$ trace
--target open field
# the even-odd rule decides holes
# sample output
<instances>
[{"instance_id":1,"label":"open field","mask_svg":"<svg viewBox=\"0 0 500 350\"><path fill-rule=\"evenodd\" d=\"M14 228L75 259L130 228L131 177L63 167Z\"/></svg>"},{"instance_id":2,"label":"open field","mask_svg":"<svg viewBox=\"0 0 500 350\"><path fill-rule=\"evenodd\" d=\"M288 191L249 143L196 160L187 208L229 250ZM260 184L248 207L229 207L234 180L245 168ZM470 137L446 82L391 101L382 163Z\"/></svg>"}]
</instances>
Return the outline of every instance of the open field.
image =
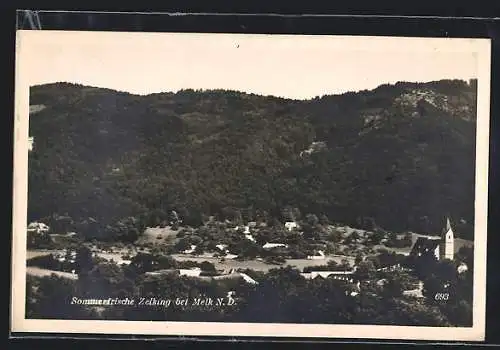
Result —
<instances>
[{"instance_id":1,"label":"open field","mask_svg":"<svg viewBox=\"0 0 500 350\"><path fill-rule=\"evenodd\" d=\"M30 259L35 257L49 255L55 253L60 253L63 251L61 250L27 250L26 255L26 259Z\"/></svg>"},{"instance_id":2,"label":"open field","mask_svg":"<svg viewBox=\"0 0 500 350\"><path fill-rule=\"evenodd\" d=\"M198 256L194 256L186 254L175 254L171 256L178 261L193 261L200 262L207 261L213 263L218 270L237 269L250 269L258 271L265 271L282 266L292 266L301 270L305 267L310 266L324 265L333 260L340 264L343 259L347 259L351 265L354 263L354 257L344 256L328 256L324 259L319 260L297 259L290 259L286 260L286 263L279 265L270 264L257 260L237 261L239 260L230 259L222 260L219 258L207 255Z\"/></svg>"},{"instance_id":3,"label":"open field","mask_svg":"<svg viewBox=\"0 0 500 350\"><path fill-rule=\"evenodd\" d=\"M153 243L154 244L160 243L164 243L175 238L177 234L177 231L171 229L169 225L165 227L153 227L147 228L141 236L136 243L139 244Z\"/></svg>"}]
</instances>

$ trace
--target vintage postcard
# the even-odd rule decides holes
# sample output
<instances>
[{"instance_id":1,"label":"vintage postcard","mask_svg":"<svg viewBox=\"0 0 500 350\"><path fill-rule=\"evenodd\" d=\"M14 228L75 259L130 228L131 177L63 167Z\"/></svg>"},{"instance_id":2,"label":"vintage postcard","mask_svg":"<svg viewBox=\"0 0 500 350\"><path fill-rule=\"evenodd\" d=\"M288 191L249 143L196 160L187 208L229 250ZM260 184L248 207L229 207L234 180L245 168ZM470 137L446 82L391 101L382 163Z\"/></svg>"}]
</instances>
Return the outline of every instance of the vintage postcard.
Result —
<instances>
[{"instance_id":1,"label":"vintage postcard","mask_svg":"<svg viewBox=\"0 0 500 350\"><path fill-rule=\"evenodd\" d=\"M454 341L482 341L485 333L485 307L490 78L490 40L484 39L335 36L43 31L17 32L12 307L11 332L327 338Z\"/></svg>"}]
</instances>

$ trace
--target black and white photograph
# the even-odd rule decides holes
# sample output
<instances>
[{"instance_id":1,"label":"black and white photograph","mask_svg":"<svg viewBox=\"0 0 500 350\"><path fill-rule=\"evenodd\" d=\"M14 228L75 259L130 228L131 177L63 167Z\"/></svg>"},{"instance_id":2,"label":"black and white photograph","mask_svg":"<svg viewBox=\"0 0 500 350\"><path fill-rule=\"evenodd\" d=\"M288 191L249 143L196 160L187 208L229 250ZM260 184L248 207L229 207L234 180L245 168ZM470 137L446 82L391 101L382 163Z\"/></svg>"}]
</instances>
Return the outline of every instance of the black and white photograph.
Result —
<instances>
[{"instance_id":1,"label":"black and white photograph","mask_svg":"<svg viewBox=\"0 0 500 350\"><path fill-rule=\"evenodd\" d=\"M480 340L484 339L489 123L490 42L486 39L296 35L42 31L21 30L17 32L12 265L12 330L20 332L399 339L432 340Z\"/></svg>"}]
</instances>

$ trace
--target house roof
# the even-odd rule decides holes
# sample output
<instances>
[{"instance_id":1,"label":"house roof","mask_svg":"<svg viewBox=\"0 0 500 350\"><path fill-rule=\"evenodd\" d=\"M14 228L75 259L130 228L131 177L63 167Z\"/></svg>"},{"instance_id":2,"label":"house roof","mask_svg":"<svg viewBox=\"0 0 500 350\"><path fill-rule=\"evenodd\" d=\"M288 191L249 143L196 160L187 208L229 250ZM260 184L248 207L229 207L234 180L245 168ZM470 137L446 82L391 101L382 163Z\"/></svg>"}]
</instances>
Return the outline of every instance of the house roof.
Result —
<instances>
[{"instance_id":1,"label":"house roof","mask_svg":"<svg viewBox=\"0 0 500 350\"><path fill-rule=\"evenodd\" d=\"M283 247L287 247L287 245L283 243L267 243L263 245L264 250L266 248L268 248Z\"/></svg>"},{"instance_id":2,"label":"house roof","mask_svg":"<svg viewBox=\"0 0 500 350\"><path fill-rule=\"evenodd\" d=\"M438 247L440 243L440 239L421 237L419 237L413 246L411 253L413 255L423 254L424 253L433 251Z\"/></svg>"},{"instance_id":3,"label":"house roof","mask_svg":"<svg viewBox=\"0 0 500 350\"><path fill-rule=\"evenodd\" d=\"M345 276L347 277L353 275L354 271L310 271L312 272L305 273L301 273L302 276L308 279L314 279L317 277L327 278L330 276Z\"/></svg>"}]
</instances>

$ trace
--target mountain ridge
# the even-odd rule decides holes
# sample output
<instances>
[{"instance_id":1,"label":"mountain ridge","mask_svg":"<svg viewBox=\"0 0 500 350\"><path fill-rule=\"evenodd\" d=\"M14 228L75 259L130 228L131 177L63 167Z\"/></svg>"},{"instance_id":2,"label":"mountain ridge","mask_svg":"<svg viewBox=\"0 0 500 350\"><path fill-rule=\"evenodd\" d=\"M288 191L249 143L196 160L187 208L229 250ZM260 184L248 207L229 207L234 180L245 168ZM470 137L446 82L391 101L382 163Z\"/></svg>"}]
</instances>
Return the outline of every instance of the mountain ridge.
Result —
<instances>
[{"instance_id":1,"label":"mountain ridge","mask_svg":"<svg viewBox=\"0 0 500 350\"><path fill-rule=\"evenodd\" d=\"M59 88L63 87L92 89L122 94L138 97L150 97L160 95L173 95L185 92L213 93L229 93L261 97L275 98L280 100L291 101L311 101L324 98L371 92L396 86L405 87L415 87L427 85L439 85L444 83L474 86L476 89L477 79L473 78L468 81L461 79L443 79L419 82L415 81L398 81L394 83L383 83L373 88L365 88L357 90L347 91L335 93L327 93L306 98L299 98L285 97L272 94L265 94L235 89L213 88L206 89L202 88L183 88L176 91L164 91L152 92L145 94L140 94L114 88L102 87L67 81L60 81L48 83L37 84L30 86L30 90L44 88Z\"/></svg>"},{"instance_id":2,"label":"mountain ridge","mask_svg":"<svg viewBox=\"0 0 500 350\"><path fill-rule=\"evenodd\" d=\"M385 84L370 90L298 100L221 90L196 91L188 89L177 92L140 95L68 83L56 83L31 87L30 105L45 105L30 121L30 136L34 136L34 148L30 155L29 196L29 218L33 220L57 214L70 216L75 225L92 218L100 224L96 230L105 235L106 227L125 217L139 217L147 224L155 224L165 220L170 210L176 210L194 224L201 222L203 214L219 214L235 209L250 217L280 217L283 207L296 207L305 213L326 214L331 220L352 223L371 217L379 225L390 230L435 231L446 211L458 222L468 222L459 228L465 237L471 237L473 217L475 142L475 81L444 80L434 82ZM324 147L305 156L300 155L315 142L322 142Z\"/></svg>"}]
</instances>

